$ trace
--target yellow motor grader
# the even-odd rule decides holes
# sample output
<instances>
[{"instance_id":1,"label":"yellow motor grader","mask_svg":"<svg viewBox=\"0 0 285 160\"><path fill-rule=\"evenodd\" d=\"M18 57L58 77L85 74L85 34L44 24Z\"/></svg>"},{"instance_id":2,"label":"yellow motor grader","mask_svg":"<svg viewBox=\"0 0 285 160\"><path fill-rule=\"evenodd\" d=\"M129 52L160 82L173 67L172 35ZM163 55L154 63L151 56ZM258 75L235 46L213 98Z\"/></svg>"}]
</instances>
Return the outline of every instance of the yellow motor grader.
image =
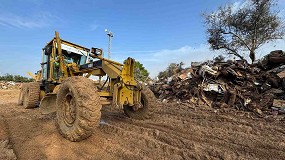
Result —
<instances>
[{"instance_id":1,"label":"yellow motor grader","mask_svg":"<svg viewBox=\"0 0 285 160\"><path fill-rule=\"evenodd\" d=\"M58 32L55 32L55 37L43 48L41 68L33 77L36 81L22 85L18 103L26 108L34 108L38 106L43 114L56 113L56 125L60 133L67 139L71 141L79 141L89 137L92 133L95 127L99 125L101 114L101 107L105 105L110 105L122 108L128 117L138 119L144 119L149 117L149 108L155 104L155 98L152 92L145 86L137 82L134 77L134 59L129 58L122 64L102 57L103 50L99 48L95 48L89 49L79 45L60 39ZM97 81L90 79L90 76L98 76Z\"/></svg>"}]
</instances>

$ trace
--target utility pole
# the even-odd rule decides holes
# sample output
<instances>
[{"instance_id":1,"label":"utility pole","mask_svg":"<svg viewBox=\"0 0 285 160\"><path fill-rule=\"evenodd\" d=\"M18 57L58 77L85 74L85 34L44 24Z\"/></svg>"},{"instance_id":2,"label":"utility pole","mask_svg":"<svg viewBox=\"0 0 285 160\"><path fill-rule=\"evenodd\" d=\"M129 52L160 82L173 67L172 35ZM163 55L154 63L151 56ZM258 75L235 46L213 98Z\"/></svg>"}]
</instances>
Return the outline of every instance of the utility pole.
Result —
<instances>
[{"instance_id":1,"label":"utility pole","mask_svg":"<svg viewBox=\"0 0 285 160\"><path fill-rule=\"evenodd\" d=\"M110 53L111 51L110 52L111 48L111 38L113 37L113 33L112 32L107 30L106 28L105 31L107 33L108 37L108 59L110 59Z\"/></svg>"}]
</instances>

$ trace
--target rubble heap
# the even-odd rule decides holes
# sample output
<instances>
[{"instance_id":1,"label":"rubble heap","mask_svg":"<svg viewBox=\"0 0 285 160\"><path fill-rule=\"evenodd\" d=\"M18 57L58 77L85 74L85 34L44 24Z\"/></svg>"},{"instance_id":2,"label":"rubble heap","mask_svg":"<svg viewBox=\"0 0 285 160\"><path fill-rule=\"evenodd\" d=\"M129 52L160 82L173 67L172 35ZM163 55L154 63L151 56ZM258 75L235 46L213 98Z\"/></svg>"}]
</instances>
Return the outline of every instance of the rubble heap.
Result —
<instances>
[{"instance_id":1,"label":"rubble heap","mask_svg":"<svg viewBox=\"0 0 285 160\"><path fill-rule=\"evenodd\" d=\"M11 81L0 81L0 89L6 90L9 89L19 89L20 85L20 83L18 83Z\"/></svg>"},{"instance_id":2,"label":"rubble heap","mask_svg":"<svg viewBox=\"0 0 285 160\"><path fill-rule=\"evenodd\" d=\"M253 111L259 114L268 113L272 114L272 113L276 114L285 112L285 93L284 95L285 87L285 54L282 50L273 51L266 56L256 64L250 65L245 61L233 61L209 63L192 63L191 67L187 68L176 74L166 79L161 79L152 85L151 88L155 95L160 99L164 101L175 101L180 102L193 103L196 105L207 105L213 107L233 107L240 110Z\"/></svg>"}]
</instances>

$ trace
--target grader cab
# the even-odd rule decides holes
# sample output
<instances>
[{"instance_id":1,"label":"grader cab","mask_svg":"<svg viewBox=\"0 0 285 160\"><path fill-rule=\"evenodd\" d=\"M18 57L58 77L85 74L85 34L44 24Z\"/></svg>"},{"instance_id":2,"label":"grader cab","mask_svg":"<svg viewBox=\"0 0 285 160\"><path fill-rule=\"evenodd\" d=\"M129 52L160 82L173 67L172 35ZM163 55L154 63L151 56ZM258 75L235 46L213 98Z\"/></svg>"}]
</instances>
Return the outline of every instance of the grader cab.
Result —
<instances>
[{"instance_id":1,"label":"grader cab","mask_svg":"<svg viewBox=\"0 0 285 160\"><path fill-rule=\"evenodd\" d=\"M56 113L56 124L59 131L65 138L71 141L79 141L90 136L95 127L99 125L101 114L101 107L107 105L122 108L128 117L138 119L144 119L149 117L149 108L155 104L155 98L152 92L145 86L137 82L134 77L134 59L129 58L122 64L102 57L103 50L99 48L95 48L89 49L73 43L60 39L57 31L54 38L43 48L42 57L41 70L35 75L31 75L36 81L27 84L23 84L19 97L19 105L23 105L26 108L34 108L38 106L43 114ZM98 77L96 81L89 79L90 75Z\"/></svg>"}]
</instances>

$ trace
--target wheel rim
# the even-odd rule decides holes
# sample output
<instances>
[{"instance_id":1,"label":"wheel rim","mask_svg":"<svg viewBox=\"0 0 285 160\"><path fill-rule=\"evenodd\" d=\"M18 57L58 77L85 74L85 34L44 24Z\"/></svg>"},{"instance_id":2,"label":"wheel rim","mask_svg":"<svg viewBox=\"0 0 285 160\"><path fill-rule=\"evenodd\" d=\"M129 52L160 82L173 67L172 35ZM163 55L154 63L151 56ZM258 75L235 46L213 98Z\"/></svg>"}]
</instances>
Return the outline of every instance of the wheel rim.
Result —
<instances>
[{"instance_id":1,"label":"wheel rim","mask_svg":"<svg viewBox=\"0 0 285 160\"><path fill-rule=\"evenodd\" d=\"M145 107L145 102L144 97L141 97L141 104L135 104L132 108L131 106L132 111L136 112L144 109Z\"/></svg>"},{"instance_id":2,"label":"wheel rim","mask_svg":"<svg viewBox=\"0 0 285 160\"><path fill-rule=\"evenodd\" d=\"M71 126L75 122L76 118L76 105L75 100L71 93L67 93L69 94L66 94L64 104L64 121L66 125Z\"/></svg>"}]
</instances>

